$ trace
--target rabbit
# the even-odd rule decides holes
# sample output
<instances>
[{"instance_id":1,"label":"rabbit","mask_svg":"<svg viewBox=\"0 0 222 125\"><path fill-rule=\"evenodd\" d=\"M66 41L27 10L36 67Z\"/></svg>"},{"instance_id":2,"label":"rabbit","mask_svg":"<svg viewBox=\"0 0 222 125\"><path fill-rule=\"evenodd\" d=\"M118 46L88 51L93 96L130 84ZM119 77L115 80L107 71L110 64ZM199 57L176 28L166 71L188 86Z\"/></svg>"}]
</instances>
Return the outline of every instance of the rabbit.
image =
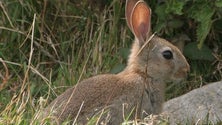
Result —
<instances>
[{"instance_id":1,"label":"rabbit","mask_svg":"<svg viewBox=\"0 0 222 125\"><path fill-rule=\"evenodd\" d=\"M70 120L75 123L80 124L87 124L87 122L92 122L93 120L98 124L118 125L128 120L136 120L141 119L151 114L157 114L161 113L164 100L165 82L179 82L184 79L185 79L190 69L189 65L185 58L179 49L164 39L152 34L151 27L151 10L145 2L141 0L126 0L125 16L129 28L135 36L135 40L132 46L127 65L123 71L117 74L102 74L84 80L73 87L68 89L49 104L44 110L40 116L43 120L47 118L52 118L59 124L66 120Z\"/></svg>"}]
</instances>

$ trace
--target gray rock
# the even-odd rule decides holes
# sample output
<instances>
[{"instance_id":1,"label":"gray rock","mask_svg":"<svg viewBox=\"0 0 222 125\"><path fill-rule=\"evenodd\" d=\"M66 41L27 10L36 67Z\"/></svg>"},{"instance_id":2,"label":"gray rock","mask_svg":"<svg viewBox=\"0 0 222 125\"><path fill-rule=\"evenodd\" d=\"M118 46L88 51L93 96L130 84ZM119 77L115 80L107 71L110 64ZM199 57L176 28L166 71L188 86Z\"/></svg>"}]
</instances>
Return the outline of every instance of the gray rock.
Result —
<instances>
[{"instance_id":1,"label":"gray rock","mask_svg":"<svg viewBox=\"0 0 222 125\"><path fill-rule=\"evenodd\" d=\"M204 124L208 123L215 124L222 121L222 80L218 82L212 83L197 89L193 90L188 93L176 98L170 100L165 103L163 108L163 112L168 114L170 123L171 124L173 125L178 123L183 124L189 124L193 123Z\"/></svg>"}]
</instances>

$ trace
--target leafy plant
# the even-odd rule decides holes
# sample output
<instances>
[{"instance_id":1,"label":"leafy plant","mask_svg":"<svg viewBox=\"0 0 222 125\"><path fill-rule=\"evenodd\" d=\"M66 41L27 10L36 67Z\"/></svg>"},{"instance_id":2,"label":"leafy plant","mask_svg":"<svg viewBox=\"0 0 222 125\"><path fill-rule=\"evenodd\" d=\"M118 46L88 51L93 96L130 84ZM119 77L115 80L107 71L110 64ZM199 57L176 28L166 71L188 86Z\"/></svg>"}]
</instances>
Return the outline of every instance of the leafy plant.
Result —
<instances>
[{"instance_id":1,"label":"leafy plant","mask_svg":"<svg viewBox=\"0 0 222 125\"><path fill-rule=\"evenodd\" d=\"M191 42L193 43L189 43L186 47L185 45L184 52L185 56L189 57L190 59L197 60L204 60L213 61L214 59L213 54L212 56L212 52L206 45L202 45L202 47L203 48L199 49L196 42Z\"/></svg>"},{"instance_id":2,"label":"leafy plant","mask_svg":"<svg viewBox=\"0 0 222 125\"><path fill-rule=\"evenodd\" d=\"M198 49L201 49L206 41L207 37L209 34L212 29L213 31L213 26L216 25L215 22L216 20L220 20L222 16L221 10L222 11L221 5L222 7L222 1L220 0L185 0L181 1L175 0L169 0L156 4L156 6L155 13L157 16L155 27L155 31L160 32L161 30L168 35L173 36L171 35L176 35L181 34L182 31L192 38L192 41L194 41L198 42L197 47L198 45ZM213 41L214 38L210 37L209 40ZM195 30L195 32L188 32L191 30ZM210 45L214 44L211 41ZM197 35L192 35L195 34Z\"/></svg>"}]
</instances>

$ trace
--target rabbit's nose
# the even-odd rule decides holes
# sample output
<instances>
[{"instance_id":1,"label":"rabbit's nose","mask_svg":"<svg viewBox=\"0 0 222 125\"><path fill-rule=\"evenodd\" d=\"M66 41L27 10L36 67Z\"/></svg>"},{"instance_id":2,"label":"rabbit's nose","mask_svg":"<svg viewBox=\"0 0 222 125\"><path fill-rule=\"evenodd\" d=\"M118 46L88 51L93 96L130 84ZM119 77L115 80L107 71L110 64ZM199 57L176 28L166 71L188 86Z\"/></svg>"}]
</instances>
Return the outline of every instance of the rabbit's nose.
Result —
<instances>
[{"instance_id":1,"label":"rabbit's nose","mask_svg":"<svg viewBox=\"0 0 222 125\"><path fill-rule=\"evenodd\" d=\"M189 73L190 71L190 65L188 63L186 67L184 70L185 72Z\"/></svg>"},{"instance_id":2,"label":"rabbit's nose","mask_svg":"<svg viewBox=\"0 0 222 125\"><path fill-rule=\"evenodd\" d=\"M181 79L182 78L183 79L187 77L188 73L190 70L190 69L189 65L185 65L187 66L182 67L179 69L178 70L174 75L175 78Z\"/></svg>"},{"instance_id":3,"label":"rabbit's nose","mask_svg":"<svg viewBox=\"0 0 222 125\"><path fill-rule=\"evenodd\" d=\"M190 72L190 68L189 67L186 67L182 68L182 71L185 75L186 77L189 72Z\"/></svg>"},{"instance_id":4,"label":"rabbit's nose","mask_svg":"<svg viewBox=\"0 0 222 125\"><path fill-rule=\"evenodd\" d=\"M184 73L184 77L188 77L187 76L190 71L190 67L187 63L187 66L186 66L182 68L181 69L183 75Z\"/></svg>"}]
</instances>

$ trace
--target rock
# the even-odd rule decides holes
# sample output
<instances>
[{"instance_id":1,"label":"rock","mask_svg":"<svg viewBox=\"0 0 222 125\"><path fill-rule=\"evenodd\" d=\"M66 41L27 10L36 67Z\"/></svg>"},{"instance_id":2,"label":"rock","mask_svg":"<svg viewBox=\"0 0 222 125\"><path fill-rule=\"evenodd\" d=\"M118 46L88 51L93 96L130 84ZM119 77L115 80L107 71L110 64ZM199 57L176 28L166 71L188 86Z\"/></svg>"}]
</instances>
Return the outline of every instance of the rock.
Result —
<instances>
[{"instance_id":1,"label":"rock","mask_svg":"<svg viewBox=\"0 0 222 125\"><path fill-rule=\"evenodd\" d=\"M188 93L176 98L170 100L164 103L163 112L169 115L169 123L173 125L178 123L183 124L189 124L193 123L204 124L210 123L213 124L217 124L219 121L221 124L222 118L222 81L212 83L197 89L193 90Z\"/></svg>"}]
</instances>

